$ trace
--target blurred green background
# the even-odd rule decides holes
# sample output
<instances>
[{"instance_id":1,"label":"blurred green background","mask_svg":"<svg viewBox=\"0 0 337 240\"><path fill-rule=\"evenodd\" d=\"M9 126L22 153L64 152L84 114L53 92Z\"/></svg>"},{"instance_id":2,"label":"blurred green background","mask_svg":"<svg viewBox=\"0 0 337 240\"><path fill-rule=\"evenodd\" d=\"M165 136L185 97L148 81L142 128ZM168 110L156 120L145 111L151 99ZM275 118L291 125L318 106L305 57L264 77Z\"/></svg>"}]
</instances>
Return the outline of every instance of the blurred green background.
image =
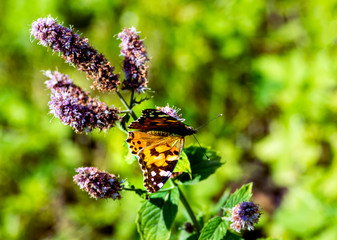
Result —
<instances>
[{"instance_id":1,"label":"blurred green background","mask_svg":"<svg viewBox=\"0 0 337 240\"><path fill-rule=\"evenodd\" d=\"M149 76L149 86L155 93L152 100L135 109L139 117L142 108L169 105L180 107L187 124L196 127L220 113L225 115L200 130L197 136L202 145L214 148L226 163L212 177L201 183L183 188L197 215L205 214L228 186L233 189L249 181L254 181L254 200L263 206L264 214L255 232L245 234L246 240L265 236L286 239L337 239L337 54L335 40L337 33L337 1L277 1L249 0L177 1L77 0L73 1L59 0L44 1L2 0L0 6L0 239L138 239L135 221L140 198L133 193L125 192L121 201L91 199L72 182L75 167L95 166L128 179L138 187L142 187L142 174L137 163L124 161L128 151L125 142L126 135L116 128L106 133L93 132L87 135L78 135L48 114L49 92L44 85L45 77L41 70L58 70L69 75L76 83L89 91L91 82L86 80L85 74L74 69L51 51L39 45L30 36L30 24L38 18L51 16L79 31L121 71L121 60L116 35L124 27L136 26L144 39L151 61ZM109 104L122 106L114 94L102 94L90 91ZM181 205L174 231L178 231L187 217ZM191 138L187 138L187 145L196 142Z\"/></svg>"}]
</instances>

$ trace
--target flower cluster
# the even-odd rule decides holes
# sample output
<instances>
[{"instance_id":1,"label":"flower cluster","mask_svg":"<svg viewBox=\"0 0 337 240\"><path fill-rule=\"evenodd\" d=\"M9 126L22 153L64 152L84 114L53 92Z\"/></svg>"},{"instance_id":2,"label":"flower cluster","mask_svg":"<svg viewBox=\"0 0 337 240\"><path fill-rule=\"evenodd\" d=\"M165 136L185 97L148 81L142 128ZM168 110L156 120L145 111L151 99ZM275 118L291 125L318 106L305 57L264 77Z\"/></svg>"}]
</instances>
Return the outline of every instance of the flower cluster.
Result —
<instances>
[{"instance_id":1,"label":"flower cluster","mask_svg":"<svg viewBox=\"0 0 337 240\"><path fill-rule=\"evenodd\" d=\"M122 41L120 45L121 50L121 54L124 58L123 67L125 75L125 79L123 83L122 89L133 89L140 93L144 92L147 88L147 73L148 67L147 62L149 61L143 41L141 40L135 27L125 28L122 32L118 34L118 38Z\"/></svg>"},{"instance_id":2,"label":"flower cluster","mask_svg":"<svg viewBox=\"0 0 337 240\"><path fill-rule=\"evenodd\" d=\"M120 191L122 190L123 186L123 180L119 181L115 175L109 173L103 172L98 169L94 167L83 167L75 169L78 174L73 177L74 182L83 190L87 192L92 197L96 199L104 199L111 198L114 200L121 199Z\"/></svg>"},{"instance_id":3,"label":"flower cluster","mask_svg":"<svg viewBox=\"0 0 337 240\"><path fill-rule=\"evenodd\" d=\"M171 107L168 105L164 107L156 107L156 109L161 111L182 122L186 120L182 118L182 114L177 115L179 114L177 113L181 110L179 108Z\"/></svg>"},{"instance_id":4,"label":"flower cluster","mask_svg":"<svg viewBox=\"0 0 337 240\"><path fill-rule=\"evenodd\" d=\"M239 204L232 208L231 213L231 219L232 223L230 227L237 232L240 232L242 230L253 230L255 225L258 221L261 215L261 210L258 204L256 204L253 202L243 202Z\"/></svg>"},{"instance_id":5,"label":"flower cluster","mask_svg":"<svg viewBox=\"0 0 337 240\"><path fill-rule=\"evenodd\" d=\"M38 39L41 45L51 48L54 52L62 53L62 57L68 62L73 64L80 70L86 72L88 77L94 80L93 87L103 92L106 91L116 91L119 84L120 84L119 75L113 74L114 68L110 63L103 55L98 53L96 49L89 45L88 39L81 37L70 29L62 26L54 18L50 17L44 18L40 18L32 24L31 31L31 35Z\"/></svg>"},{"instance_id":6,"label":"flower cluster","mask_svg":"<svg viewBox=\"0 0 337 240\"><path fill-rule=\"evenodd\" d=\"M56 71L52 72L46 70L45 75L50 79L45 82L47 87L51 89L51 99L49 103L50 113L61 120L64 124L72 127L76 132L80 133L84 131L89 132L98 127L101 130L107 130L114 126L116 121L120 120L119 110L114 107L108 107L107 104L91 97L79 87L75 85L69 77Z\"/></svg>"}]
</instances>

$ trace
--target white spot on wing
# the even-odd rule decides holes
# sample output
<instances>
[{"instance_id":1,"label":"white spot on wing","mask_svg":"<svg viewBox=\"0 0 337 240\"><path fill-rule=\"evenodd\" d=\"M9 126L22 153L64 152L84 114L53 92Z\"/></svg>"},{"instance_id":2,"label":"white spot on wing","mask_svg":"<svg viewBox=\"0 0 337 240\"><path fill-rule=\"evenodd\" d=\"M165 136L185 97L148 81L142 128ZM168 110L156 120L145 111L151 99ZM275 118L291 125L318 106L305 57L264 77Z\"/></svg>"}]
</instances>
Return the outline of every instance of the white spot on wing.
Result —
<instances>
[{"instance_id":1,"label":"white spot on wing","mask_svg":"<svg viewBox=\"0 0 337 240\"><path fill-rule=\"evenodd\" d=\"M160 189L164 184L163 183L159 183L158 186Z\"/></svg>"},{"instance_id":2,"label":"white spot on wing","mask_svg":"<svg viewBox=\"0 0 337 240\"><path fill-rule=\"evenodd\" d=\"M162 176L166 177L170 175L172 173L170 171L166 171L162 170L159 174L161 176Z\"/></svg>"},{"instance_id":3,"label":"white spot on wing","mask_svg":"<svg viewBox=\"0 0 337 240\"><path fill-rule=\"evenodd\" d=\"M156 172L154 171L152 171L151 174L152 176L156 176Z\"/></svg>"}]
</instances>

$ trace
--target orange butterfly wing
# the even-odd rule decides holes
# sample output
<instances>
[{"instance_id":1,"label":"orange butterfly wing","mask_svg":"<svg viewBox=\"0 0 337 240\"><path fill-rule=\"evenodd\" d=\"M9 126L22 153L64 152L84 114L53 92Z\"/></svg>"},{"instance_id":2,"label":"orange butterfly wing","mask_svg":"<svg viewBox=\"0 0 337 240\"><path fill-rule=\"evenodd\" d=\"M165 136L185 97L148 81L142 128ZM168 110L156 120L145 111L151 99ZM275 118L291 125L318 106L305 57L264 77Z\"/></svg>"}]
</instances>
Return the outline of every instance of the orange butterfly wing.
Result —
<instances>
[{"instance_id":1,"label":"orange butterfly wing","mask_svg":"<svg viewBox=\"0 0 337 240\"><path fill-rule=\"evenodd\" d=\"M127 141L133 154L137 156L140 165L143 172L144 180L144 185L149 192L152 193L158 191L166 182L170 177L179 159L183 146L184 138L180 136L166 136L149 134L144 132L130 132Z\"/></svg>"},{"instance_id":2,"label":"orange butterfly wing","mask_svg":"<svg viewBox=\"0 0 337 240\"><path fill-rule=\"evenodd\" d=\"M150 193L156 192L164 185L171 175L178 161L182 151L184 143L184 138L186 135L190 135L196 132L194 129L178 120L159 110L153 109L146 109L142 111L142 116L130 124L131 125L127 128L140 130L128 132L127 144L128 143L132 154L136 155L143 172L144 178L144 185Z\"/></svg>"}]
</instances>

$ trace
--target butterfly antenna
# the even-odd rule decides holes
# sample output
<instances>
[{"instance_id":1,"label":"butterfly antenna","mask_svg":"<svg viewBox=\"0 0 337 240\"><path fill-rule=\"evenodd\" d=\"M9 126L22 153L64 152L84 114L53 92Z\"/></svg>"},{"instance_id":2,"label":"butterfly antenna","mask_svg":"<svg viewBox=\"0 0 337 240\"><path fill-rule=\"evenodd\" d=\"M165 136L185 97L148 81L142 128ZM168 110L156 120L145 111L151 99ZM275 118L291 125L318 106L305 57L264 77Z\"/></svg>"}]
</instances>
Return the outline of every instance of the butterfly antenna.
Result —
<instances>
[{"instance_id":1,"label":"butterfly antenna","mask_svg":"<svg viewBox=\"0 0 337 240\"><path fill-rule=\"evenodd\" d=\"M197 142L200 147L201 149L202 147L195 135L193 133L193 136ZM204 151L204 156L208 159L206 160L210 160L210 159L206 154Z\"/></svg>"},{"instance_id":2,"label":"butterfly antenna","mask_svg":"<svg viewBox=\"0 0 337 240\"><path fill-rule=\"evenodd\" d=\"M223 116L223 114L219 114L219 115L213 118L200 126L194 130L196 130L196 131L208 124L210 122L218 118L219 117Z\"/></svg>"},{"instance_id":3,"label":"butterfly antenna","mask_svg":"<svg viewBox=\"0 0 337 240\"><path fill-rule=\"evenodd\" d=\"M210 122L218 118L219 117L220 117L224 114L219 114L219 115L215 117L203 124L194 130L196 130L196 131L201 128L208 124ZM202 148L202 147L195 135L193 133L193 136L197 142L200 147ZM206 160L210 160L211 159L207 156L206 152L204 152L204 156L208 159Z\"/></svg>"}]
</instances>

